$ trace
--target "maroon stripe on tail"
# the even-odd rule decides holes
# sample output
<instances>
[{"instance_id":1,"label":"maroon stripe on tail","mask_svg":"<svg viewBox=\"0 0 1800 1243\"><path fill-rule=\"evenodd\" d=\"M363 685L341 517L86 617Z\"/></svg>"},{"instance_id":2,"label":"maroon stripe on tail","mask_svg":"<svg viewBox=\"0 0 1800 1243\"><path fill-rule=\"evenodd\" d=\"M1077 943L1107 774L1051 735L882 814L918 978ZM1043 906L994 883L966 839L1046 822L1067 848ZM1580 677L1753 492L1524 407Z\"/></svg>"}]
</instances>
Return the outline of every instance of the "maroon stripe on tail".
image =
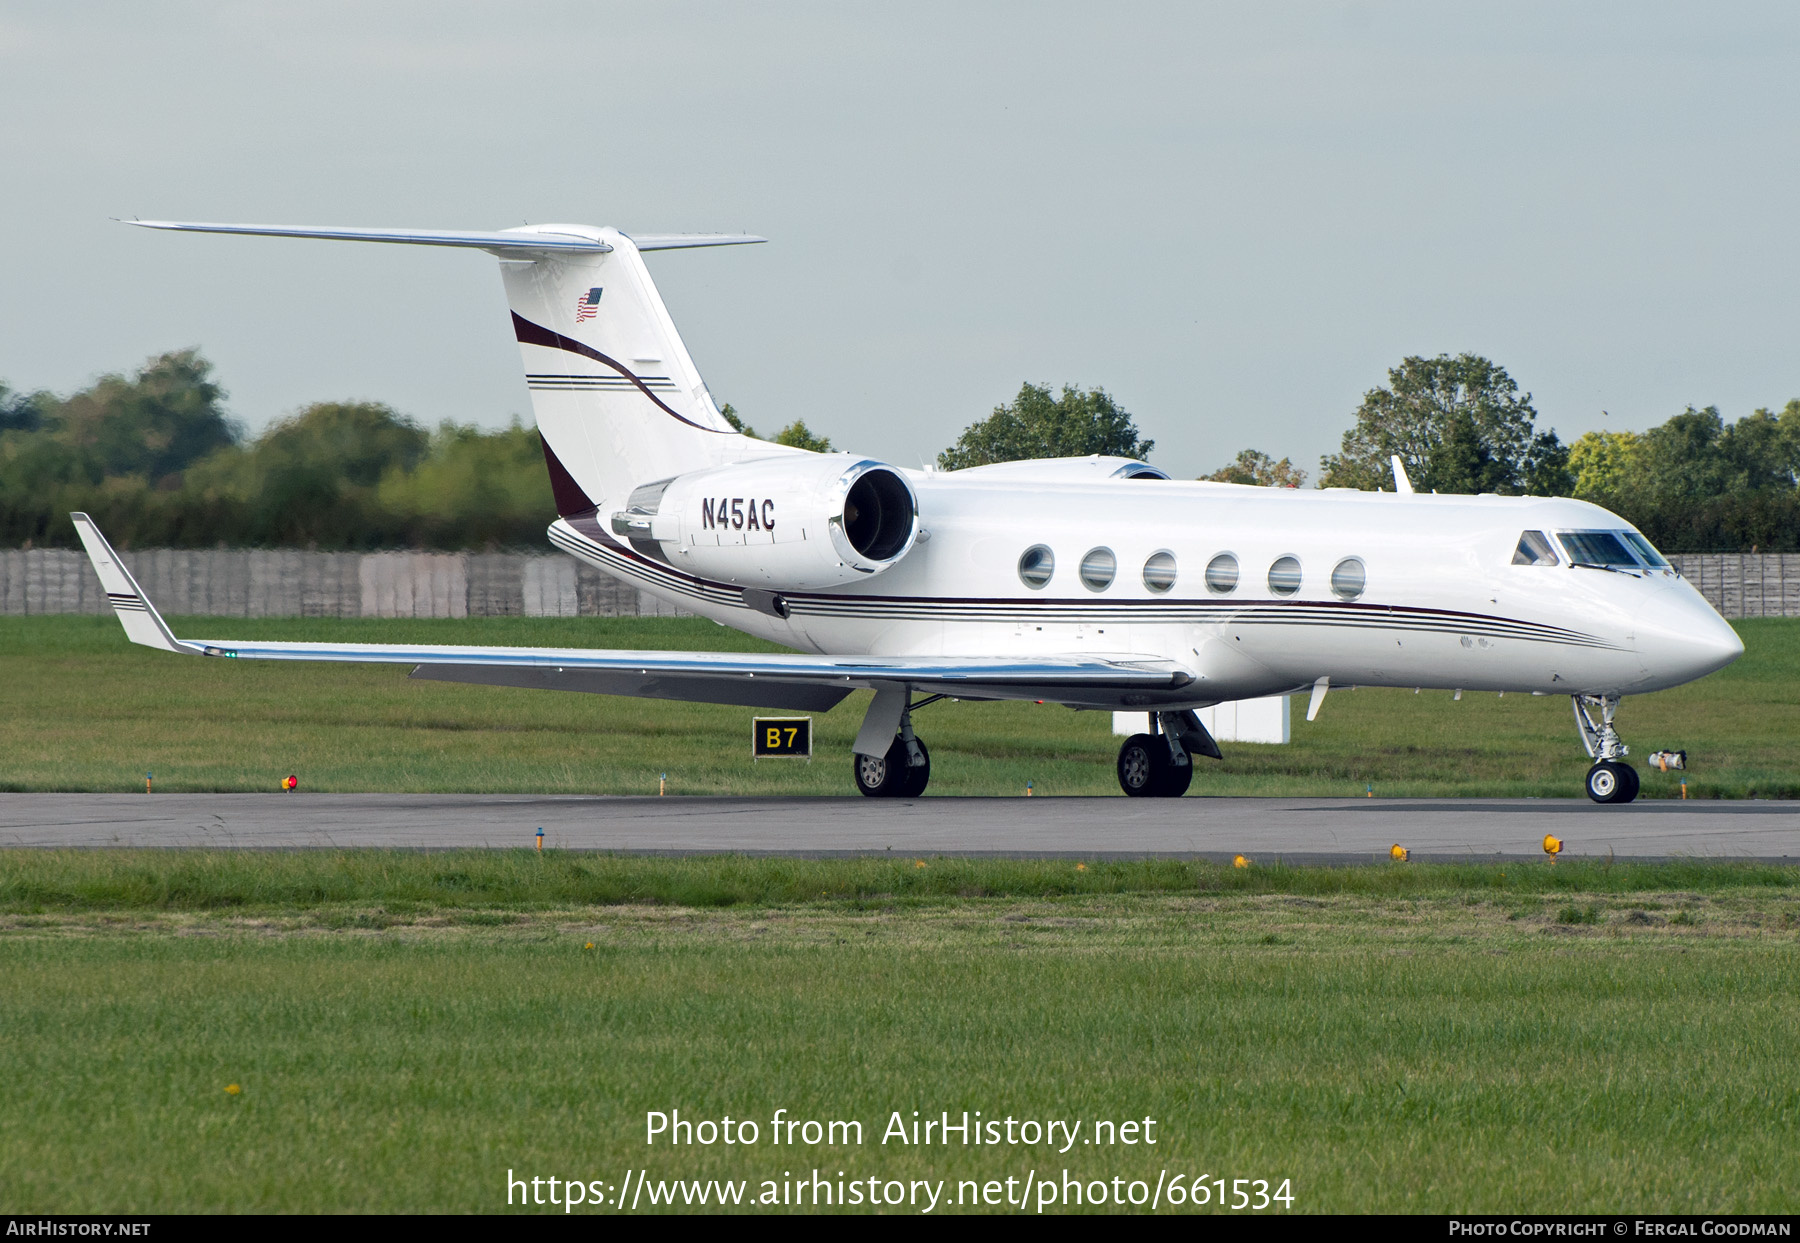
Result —
<instances>
[{"instance_id":1,"label":"maroon stripe on tail","mask_svg":"<svg viewBox=\"0 0 1800 1243\"><path fill-rule=\"evenodd\" d=\"M597 507L562 464L540 431L540 437L555 501L559 515L566 518L574 515L593 512Z\"/></svg>"},{"instance_id":2,"label":"maroon stripe on tail","mask_svg":"<svg viewBox=\"0 0 1800 1243\"><path fill-rule=\"evenodd\" d=\"M631 383L657 407L680 422L701 431L717 434L736 435L734 431L711 428L687 418L660 400L640 378L616 360L589 346L527 320L513 311L512 316L516 339L521 343L562 350L592 359L612 369Z\"/></svg>"}]
</instances>

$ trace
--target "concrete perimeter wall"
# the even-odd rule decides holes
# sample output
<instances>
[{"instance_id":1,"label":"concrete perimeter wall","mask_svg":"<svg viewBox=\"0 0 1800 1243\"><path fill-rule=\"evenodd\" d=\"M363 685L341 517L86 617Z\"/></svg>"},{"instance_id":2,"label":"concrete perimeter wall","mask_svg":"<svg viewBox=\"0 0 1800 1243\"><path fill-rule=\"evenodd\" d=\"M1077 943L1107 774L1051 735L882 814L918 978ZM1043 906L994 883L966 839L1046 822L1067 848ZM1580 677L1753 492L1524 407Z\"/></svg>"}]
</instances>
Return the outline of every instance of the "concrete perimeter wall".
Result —
<instances>
[{"instance_id":1,"label":"concrete perimeter wall","mask_svg":"<svg viewBox=\"0 0 1800 1243\"><path fill-rule=\"evenodd\" d=\"M327 553L292 550L187 550L153 549L119 554L157 608L164 613L247 617L266 616L455 618L476 616L681 616L685 613L566 555L380 552L376 553ZM0 550L0 615L107 612L104 594L84 553L52 550Z\"/></svg>"},{"instance_id":2,"label":"concrete perimeter wall","mask_svg":"<svg viewBox=\"0 0 1800 1243\"><path fill-rule=\"evenodd\" d=\"M1800 617L1800 554L1671 554L1668 559L1726 618L1759 617Z\"/></svg>"},{"instance_id":3,"label":"concrete perimeter wall","mask_svg":"<svg viewBox=\"0 0 1800 1243\"><path fill-rule=\"evenodd\" d=\"M165 613L229 616L430 617L497 616L681 616L686 614L565 555L383 552L327 553L286 550L160 550L120 554L158 608ZM1725 617L1800 616L1800 554L1679 554L1669 559ZM0 550L0 615L105 612L104 595L83 553L53 550Z\"/></svg>"}]
</instances>

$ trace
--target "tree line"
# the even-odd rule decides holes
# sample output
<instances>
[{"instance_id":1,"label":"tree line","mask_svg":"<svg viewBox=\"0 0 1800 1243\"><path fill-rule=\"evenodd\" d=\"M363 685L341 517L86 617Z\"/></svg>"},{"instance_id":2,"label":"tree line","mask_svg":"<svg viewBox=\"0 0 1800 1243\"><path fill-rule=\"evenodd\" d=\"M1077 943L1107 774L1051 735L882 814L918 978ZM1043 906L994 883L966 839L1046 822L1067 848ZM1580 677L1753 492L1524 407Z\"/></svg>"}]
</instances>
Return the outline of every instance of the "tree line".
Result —
<instances>
[{"instance_id":1,"label":"tree line","mask_svg":"<svg viewBox=\"0 0 1800 1243\"><path fill-rule=\"evenodd\" d=\"M309 405L251 438L230 418L210 364L195 350L154 357L133 375L110 374L68 397L0 388L0 545L74 546L68 511L86 509L123 547L294 546L333 549L400 547L458 549L540 545L554 508L537 433L517 421L497 432L446 422L431 430L377 402L322 402ZM1391 456L1399 455L1417 491L1578 496L1625 516L1667 551L1800 551L1800 399L1728 422L1716 407L1689 408L1647 431L1589 432L1566 446L1552 430L1540 430L1532 399L1497 363L1465 354L1406 358L1363 397L1338 451L1321 459L1316 487L1393 488ZM1155 445L1105 389L1027 384L937 457L943 471L1025 458L1109 455L1147 460ZM1304 487L1310 475L1290 461L1247 448L1207 479L1262 486ZM796 420L769 439L826 452L832 443ZM723 412L735 428L756 435L729 404Z\"/></svg>"},{"instance_id":2,"label":"tree line","mask_svg":"<svg viewBox=\"0 0 1800 1243\"><path fill-rule=\"evenodd\" d=\"M74 546L69 511L88 510L114 542L127 547L290 546L340 550L392 547L475 548L539 543L555 511L537 433L517 423L494 432L445 422L431 432L379 402L323 402L309 405L250 439L227 414L209 362L190 349L153 358L133 376L110 375L63 399L48 393L17 394L0 385L0 545Z\"/></svg>"},{"instance_id":3,"label":"tree line","mask_svg":"<svg viewBox=\"0 0 1800 1243\"><path fill-rule=\"evenodd\" d=\"M1625 518L1666 551L1800 551L1800 399L1791 400L1778 412L1763 407L1731 423L1714 407L1691 407L1646 431L1590 432L1565 445L1553 430L1540 430L1532 399L1501 366L1478 355L1408 357L1388 372L1388 384L1366 391L1337 453L1322 457L1316 486L1393 490L1392 457L1400 457L1415 491L1470 494L1569 496L1592 501ZM944 470L1024 457L1098 454L1145 458L1154 445L1140 438L1131 416L1104 390L1064 387L1057 397L1045 386L1026 384L1016 398L970 429L937 460ZM1294 488L1306 486L1309 471L1252 447L1204 479L1222 482Z\"/></svg>"}]
</instances>

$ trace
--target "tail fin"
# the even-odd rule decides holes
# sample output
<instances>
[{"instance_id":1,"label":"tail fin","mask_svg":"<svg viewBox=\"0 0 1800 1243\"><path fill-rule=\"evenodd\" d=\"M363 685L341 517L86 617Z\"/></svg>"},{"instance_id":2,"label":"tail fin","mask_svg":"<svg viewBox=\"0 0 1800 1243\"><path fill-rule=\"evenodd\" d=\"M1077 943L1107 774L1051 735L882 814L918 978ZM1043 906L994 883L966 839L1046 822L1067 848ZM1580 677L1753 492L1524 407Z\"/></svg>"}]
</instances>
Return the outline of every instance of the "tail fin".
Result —
<instances>
[{"instance_id":1,"label":"tail fin","mask_svg":"<svg viewBox=\"0 0 1800 1243\"><path fill-rule=\"evenodd\" d=\"M502 260L502 272L536 417L554 483L563 475L581 495L559 486L559 509L586 501L583 506L621 504L636 486L692 470L737 460L745 455L744 439L724 420L678 333L632 239L614 229L581 230L609 248L597 253L545 255L531 260ZM543 226L564 233L576 233L577 226Z\"/></svg>"},{"instance_id":2,"label":"tail fin","mask_svg":"<svg viewBox=\"0 0 1800 1243\"><path fill-rule=\"evenodd\" d=\"M688 471L793 450L744 438L723 419L686 349L645 267L641 251L759 242L765 239L744 235L627 235L613 228L558 224L488 232L272 226L131 221L145 228L481 248L500 258L504 281L558 508L564 516L623 501L636 486Z\"/></svg>"}]
</instances>

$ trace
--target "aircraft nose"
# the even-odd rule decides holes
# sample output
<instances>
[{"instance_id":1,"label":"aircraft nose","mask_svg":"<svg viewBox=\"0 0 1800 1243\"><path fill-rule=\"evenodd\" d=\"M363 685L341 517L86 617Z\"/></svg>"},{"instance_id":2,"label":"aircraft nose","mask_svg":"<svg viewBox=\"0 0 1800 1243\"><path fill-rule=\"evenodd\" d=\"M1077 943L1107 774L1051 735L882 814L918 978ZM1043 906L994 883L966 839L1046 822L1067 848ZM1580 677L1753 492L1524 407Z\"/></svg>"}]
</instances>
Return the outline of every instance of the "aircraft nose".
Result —
<instances>
[{"instance_id":1,"label":"aircraft nose","mask_svg":"<svg viewBox=\"0 0 1800 1243\"><path fill-rule=\"evenodd\" d=\"M1744 653L1743 643L1733 628L1687 583L1677 583L1668 590L1656 593L1639 611L1636 621L1637 651L1653 681L1669 687L1697 679L1725 667Z\"/></svg>"}]
</instances>

